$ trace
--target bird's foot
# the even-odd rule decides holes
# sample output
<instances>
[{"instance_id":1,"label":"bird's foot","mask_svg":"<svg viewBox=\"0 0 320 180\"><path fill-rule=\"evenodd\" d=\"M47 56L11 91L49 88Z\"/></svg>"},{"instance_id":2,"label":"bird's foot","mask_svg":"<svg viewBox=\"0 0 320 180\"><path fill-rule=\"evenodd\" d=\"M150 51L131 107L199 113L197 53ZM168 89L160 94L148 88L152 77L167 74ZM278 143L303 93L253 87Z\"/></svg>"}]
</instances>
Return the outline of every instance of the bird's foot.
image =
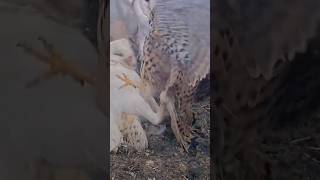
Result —
<instances>
[{"instance_id":1,"label":"bird's foot","mask_svg":"<svg viewBox=\"0 0 320 180\"><path fill-rule=\"evenodd\" d=\"M127 86L133 86L131 87L137 88L138 86L130 79L125 75L127 74L122 73L122 76L118 75L115 76L118 77L120 80L124 81L124 85L123 85L118 89L121 89Z\"/></svg>"},{"instance_id":2,"label":"bird's foot","mask_svg":"<svg viewBox=\"0 0 320 180\"><path fill-rule=\"evenodd\" d=\"M160 124L162 125L149 125L147 129L148 134L147 132L147 134L153 136L151 135L155 135L158 136L163 134L166 130L167 129L165 124Z\"/></svg>"},{"instance_id":3,"label":"bird's foot","mask_svg":"<svg viewBox=\"0 0 320 180\"><path fill-rule=\"evenodd\" d=\"M25 52L33 56L38 60L47 64L50 66L49 69L42 74L32 80L26 84L26 87L32 87L37 85L42 81L50 79L55 76L60 74L64 75L68 75L83 85L86 83L93 85L94 83L94 79L90 76L80 71L73 65L67 62L63 57L53 46L53 45L46 41L43 37L39 37L38 40L40 41L47 52L47 54L35 49L26 43L22 42L17 43L17 47L18 47L22 48Z\"/></svg>"}]
</instances>

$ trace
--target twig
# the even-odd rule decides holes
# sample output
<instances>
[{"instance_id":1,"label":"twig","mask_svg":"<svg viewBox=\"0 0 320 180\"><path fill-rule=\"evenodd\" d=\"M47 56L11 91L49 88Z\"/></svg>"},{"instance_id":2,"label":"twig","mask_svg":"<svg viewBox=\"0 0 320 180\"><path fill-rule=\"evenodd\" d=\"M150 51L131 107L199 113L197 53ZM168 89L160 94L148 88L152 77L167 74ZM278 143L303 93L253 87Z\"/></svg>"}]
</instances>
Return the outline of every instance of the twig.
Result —
<instances>
[{"instance_id":1,"label":"twig","mask_svg":"<svg viewBox=\"0 0 320 180\"><path fill-rule=\"evenodd\" d=\"M294 144L299 143L305 141L307 141L313 138L311 136L307 136L307 137L298 138L290 141L291 144Z\"/></svg>"},{"instance_id":2,"label":"twig","mask_svg":"<svg viewBox=\"0 0 320 180\"><path fill-rule=\"evenodd\" d=\"M201 108L208 112L210 112L210 104L205 104L207 105L200 105Z\"/></svg>"},{"instance_id":3,"label":"twig","mask_svg":"<svg viewBox=\"0 0 320 180\"><path fill-rule=\"evenodd\" d=\"M312 150L319 151L320 151L320 147L309 146L305 148Z\"/></svg>"},{"instance_id":4,"label":"twig","mask_svg":"<svg viewBox=\"0 0 320 180\"><path fill-rule=\"evenodd\" d=\"M304 152L303 154L304 156L318 164L320 164L320 161L317 159L313 157L307 153Z\"/></svg>"}]
</instances>

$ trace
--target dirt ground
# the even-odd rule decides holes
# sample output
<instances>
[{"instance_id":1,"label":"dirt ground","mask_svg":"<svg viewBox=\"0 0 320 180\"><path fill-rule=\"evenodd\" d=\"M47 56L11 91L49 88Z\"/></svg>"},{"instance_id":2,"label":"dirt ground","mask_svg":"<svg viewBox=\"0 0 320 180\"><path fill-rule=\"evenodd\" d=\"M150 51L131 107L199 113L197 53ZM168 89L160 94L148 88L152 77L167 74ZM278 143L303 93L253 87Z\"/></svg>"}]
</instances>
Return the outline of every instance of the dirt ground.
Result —
<instances>
[{"instance_id":1,"label":"dirt ground","mask_svg":"<svg viewBox=\"0 0 320 180\"><path fill-rule=\"evenodd\" d=\"M148 135L149 147L145 152L137 152L128 147L122 146L117 153L111 154L111 163L110 161L111 169L111 176L113 180L138 179L159 179L164 180L175 179L180 180L193 179L202 179L200 180L210 179L210 152L209 148L210 144L209 137L210 132L209 128L210 122L210 101L209 98L194 105L193 108L196 120L193 125L198 131L199 137L195 139L190 150L189 154L184 152L177 142L171 130L169 123L166 123L166 129L164 133L160 135ZM145 123L146 130L150 129L150 123Z\"/></svg>"},{"instance_id":2,"label":"dirt ground","mask_svg":"<svg viewBox=\"0 0 320 180\"><path fill-rule=\"evenodd\" d=\"M310 86L315 87L313 91L310 90L308 94L303 99L304 102L312 102L305 106L298 106L300 107L291 113L294 113L293 118L286 119L281 119L277 122L273 122L269 127L265 127L265 131L260 137L260 147L266 156L272 160L272 162L278 164L276 167L276 174L277 179L308 180L318 180L320 176L320 138L319 134L320 130L319 96L316 95L319 90L320 55L319 53L320 47L320 28L317 36L309 41L309 44L306 52L302 54L298 54L295 59L293 65L294 72L297 73L290 76L290 80L294 80L291 82L297 82L290 88L295 88L292 92L306 91ZM299 86L299 83L306 83L307 79L303 79L304 75L298 72L307 72L314 81L303 86ZM288 109L296 104L289 104L285 105ZM300 94L295 94L292 99L298 98ZM319 113L315 115L311 115L315 112Z\"/></svg>"},{"instance_id":3,"label":"dirt ground","mask_svg":"<svg viewBox=\"0 0 320 180\"><path fill-rule=\"evenodd\" d=\"M263 153L275 163L280 164L277 167L276 172L278 179L306 180L315 180L319 179L320 175L320 138L319 134L320 130L320 125L319 123L320 117L313 117L315 118L305 120L305 122L301 122L295 127L287 127L284 129L273 130L270 128L267 129L267 134L263 135L263 138L260 139L260 146Z\"/></svg>"}]
</instances>

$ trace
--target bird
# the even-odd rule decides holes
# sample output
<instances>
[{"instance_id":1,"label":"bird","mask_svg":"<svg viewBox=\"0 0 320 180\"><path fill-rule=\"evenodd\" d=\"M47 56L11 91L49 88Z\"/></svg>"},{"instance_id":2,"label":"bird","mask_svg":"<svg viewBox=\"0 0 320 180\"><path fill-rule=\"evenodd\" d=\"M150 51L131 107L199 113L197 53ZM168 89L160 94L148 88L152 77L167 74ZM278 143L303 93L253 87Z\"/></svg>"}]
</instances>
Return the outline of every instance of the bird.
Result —
<instances>
[{"instance_id":1,"label":"bird","mask_svg":"<svg viewBox=\"0 0 320 180\"><path fill-rule=\"evenodd\" d=\"M193 115L191 108L194 94L199 82L208 76L210 68L210 11L209 9L210 1L205 0L199 1L180 1L166 0L160 1L152 0L150 1L142 0L127 1L127 5L131 6L130 11L125 11L123 16L126 23L129 35L136 44L141 60L140 74L142 81L139 86L142 93L150 96L160 98L160 109L164 108L171 118L171 128L175 135L178 142L184 150L188 151L188 147L192 138L192 130L191 126L193 119ZM198 20L191 18L192 17L200 18ZM120 9L126 4L121 4ZM134 16L126 16L128 14Z\"/></svg>"},{"instance_id":2,"label":"bird","mask_svg":"<svg viewBox=\"0 0 320 180\"><path fill-rule=\"evenodd\" d=\"M280 122L285 120L292 121L304 109L309 109L314 106L319 107L318 94L320 87L319 72L319 59L314 60L310 59L297 60L298 54L305 52L311 39L316 36L320 15L320 2L316 0L299 1L295 0L260 0L256 1L244 0L237 1L227 0L214 0L213 5L213 14L211 18L213 46L213 59L212 63L213 79L213 87L212 92L215 106L214 115L214 125L217 130L215 136L216 142L214 146L217 179L274 179L275 169L269 159L263 156L258 148L257 139L258 131L263 131L264 127L272 121ZM305 88L300 88L296 81L303 82Z\"/></svg>"},{"instance_id":3,"label":"bird","mask_svg":"<svg viewBox=\"0 0 320 180\"><path fill-rule=\"evenodd\" d=\"M126 39L121 39L110 42L110 95L114 100L110 101L110 151L116 151L117 147L122 143L128 144L136 149L136 150L141 151L148 147L148 142L146 133L141 124L141 118L144 118L149 121L154 125L158 125L161 121L163 112L155 112L155 110L160 109L156 106L154 111L151 107L144 98L137 87L132 87L130 83L131 82L125 83L127 78L137 84L139 84L141 80L139 76L135 70L136 62L135 58L128 40ZM154 101L153 97L149 97Z\"/></svg>"}]
</instances>

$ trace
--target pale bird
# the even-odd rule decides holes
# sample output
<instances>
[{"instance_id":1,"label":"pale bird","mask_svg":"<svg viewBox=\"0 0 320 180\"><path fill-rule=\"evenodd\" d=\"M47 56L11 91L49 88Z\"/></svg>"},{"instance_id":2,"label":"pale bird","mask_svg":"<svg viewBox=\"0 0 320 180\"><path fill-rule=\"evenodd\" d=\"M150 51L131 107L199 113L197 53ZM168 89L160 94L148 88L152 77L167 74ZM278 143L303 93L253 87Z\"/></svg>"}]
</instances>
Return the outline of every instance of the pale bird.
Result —
<instances>
[{"instance_id":1,"label":"pale bird","mask_svg":"<svg viewBox=\"0 0 320 180\"><path fill-rule=\"evenodd\" d=\"M122 143L129 144L139 151L147 148L148 144L146 133L142 126L139 118L145 118L155 125L159 124L162 118L163 112L155 112L140 93L138 87L133 87L129 84L126 84L125 79L129 79L136 84L139 84L141 80L135 69L136 63L133 53L128 40L124 39L120 39L110 43L110 96L112 99L110 102L110 151L115 149ZM149 97L150 99L154 101L153 97Z\"/></svg>"}]
</instances>

